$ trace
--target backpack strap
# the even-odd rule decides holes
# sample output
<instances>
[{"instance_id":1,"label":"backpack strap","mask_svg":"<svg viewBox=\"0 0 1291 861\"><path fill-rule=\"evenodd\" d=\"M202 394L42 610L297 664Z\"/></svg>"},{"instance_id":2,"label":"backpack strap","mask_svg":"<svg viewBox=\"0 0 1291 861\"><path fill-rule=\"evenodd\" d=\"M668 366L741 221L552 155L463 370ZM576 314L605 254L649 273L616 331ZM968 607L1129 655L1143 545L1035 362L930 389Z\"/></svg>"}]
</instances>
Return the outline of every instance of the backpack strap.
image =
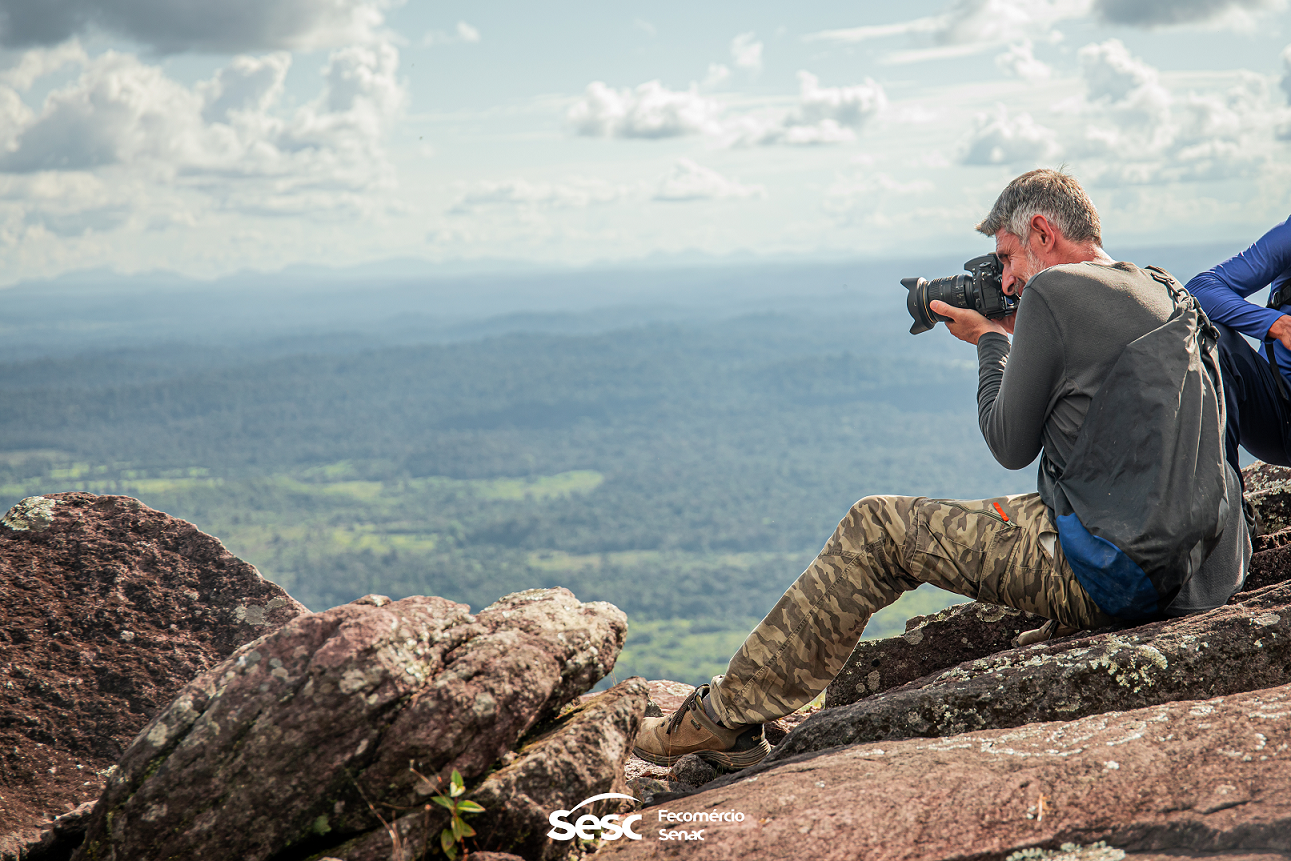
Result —
<instances>
[{"instance_id":1,"label":"backpack strap","mask_svg":"<svg viewBox=\"0 0 1291 861\"><path fill-rule=\"evenodd\" d=\"M1219 333L1217 329L1192 295L1173 275L1163 268L1155 266L1148 266L1144 268L1155 281L1165 286L1175 304L1177 310L1188 308L1195 310L1199 318L1199 331L1209 338L1214 342L1218 341Z\"/></svg>"},{"instance_id":2,"label":"backpack strap","mask_svg":"<svg viewBox=\"0 0 1291 861\"><path fill-rule=\"evenodd\" d=\"M1280 310L1282 305L1291 302L1291 282L1288 282L1278 289L1271 291L1266 306L1268 309Z\"/></svg>"}]
</instances>

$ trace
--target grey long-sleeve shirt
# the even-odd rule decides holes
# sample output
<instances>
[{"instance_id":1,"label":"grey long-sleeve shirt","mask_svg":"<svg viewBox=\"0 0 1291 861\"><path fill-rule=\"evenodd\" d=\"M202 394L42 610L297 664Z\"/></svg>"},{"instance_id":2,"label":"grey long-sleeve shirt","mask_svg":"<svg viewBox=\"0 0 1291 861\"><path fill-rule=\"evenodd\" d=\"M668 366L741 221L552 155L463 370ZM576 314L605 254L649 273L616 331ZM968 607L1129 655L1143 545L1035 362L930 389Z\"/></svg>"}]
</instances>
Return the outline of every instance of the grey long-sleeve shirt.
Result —
<instances>
[{"instance_id":1,"label":"grey long-sleeve shirt","mask_svg":"<svg viewBox=\"0 0 1291 861\"><path fill-rule=\"evenodd\" d=\"M1173 311L1171 296L1146 272L1131 263L1101 264L1091 262L1056 266L1042 271L1027 283L1019 304L1013 341L997 333L988 333L979 340L979 425L992 453L1005 468L1021 469L1041 455L1037 490L1051 507L1053 479L1063 473L1091 402L1127 344L1163 324ZM1168 610L1172 613L1195 612L1223 604L1242 584L1251 548L1240 504L1240 485L1229 469L1230 515L1223 540Z\"/></svg>"}]
</instances>

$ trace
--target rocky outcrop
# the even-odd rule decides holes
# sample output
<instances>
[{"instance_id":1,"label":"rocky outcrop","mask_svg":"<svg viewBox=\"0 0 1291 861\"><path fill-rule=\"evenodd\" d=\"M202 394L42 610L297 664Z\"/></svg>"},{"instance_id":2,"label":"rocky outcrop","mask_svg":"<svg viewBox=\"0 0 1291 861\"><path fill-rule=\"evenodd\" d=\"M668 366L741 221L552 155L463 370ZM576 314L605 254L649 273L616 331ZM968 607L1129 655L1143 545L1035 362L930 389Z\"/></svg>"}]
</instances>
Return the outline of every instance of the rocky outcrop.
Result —
<instances>
[{"instance_id":1,"label":"rocky outcrop","mask_svg":"<svg viewBox=\"0 0 1291 861\"><path fill-rule=\"evenodd\" d=\"M869 696L899 687L936 672L1010 648L1012 640L1020 633L1038 628L1046 621L1043 617L996 605L974 602L952 606L934 615L914 617L908 621L904 635L878 640L861 640L843 668L826 690L825 706L831 708L852 703Z\"/></svg>"},{"instance_id":2,"label":"rocky outcrop","mask_svg":"<svg viewBox=\"0 0 1291 861\"><path fill-rule=\"evenodd\" d=\"M439 598L414 597L395 602L375 597L299 618L239 651L181 691L175 702L146 727L125 752L91 818L78 858L124 861L169 858L305 859L326 857L371 835L388 836L385 824L410 811L434 813L431 796L443 792L454 769L461 773L471 794L528 795L537 807L565 793L557 787L534 799L544 766L563 779L599 786L605 774L592 775L586 762L558 772L550 758L576 740L598 744L611 772L624 755L646 702L644 688L630 681L596 708L615 731L589 729L576 711L560 732L535 737L530 746L542 759L525 756L485 780L486 774L525 736L609 672L622 645L627 621L619 609L604 603L581 604L565 589L518 592L473 615L468 607Z\"/></svg>"},{"instance_id":3,"label":"rocky outcrop","mask_svg":"<svg viewBox=\"0 0 1291 861\"><path fill-rule=\"evenodd\" d=\"M694 756L665 769L626 761L644 712L669 713L693 690L687 685L628 680L599 695L579 696L611 669L627 630L624 615L608 604L581 604L564 589L512 594L478 613L440 598L368 598L312 616L242 591L235 581L191 615L212 615L237 632L222 663L199 674L129 745L94 809L82 806L27 842L23 861L55 861L84 833L77 859L232 858L271 861L419 861L432 857L449 815L438 802L455 770L464 777L464 798L483 808L468 816L470 857L546 861L586 849L547 837L551 812L626 813L629 794L645 801L640 840L602 840L605 857L786 858L1036 858L1065 844L1079 845L1068 861L1110 861L1131 850L1144 859L1180 859L1191 852L1291 853L1291 806L1285 760L1291 755L1291 525L1277 520L1291 482L1271 473L1248 478L1266 527L1247 590L1223 608L1193 617L1010 649L1012 638L1041 620L973 603L910 622L903 636L860 646L828 695L835 708L795 716L767 729L777 748L764 764L724 777ZM0 534L65 552L67 543L48 541L84 521L87 507L118 508L138 534L157 512L82 494L28 502L8 514ZM173 593L121 587L123 598L77 631L110 643L165 644ZM162 580L206 550L211 540L162 546L156 568L145 569L148 538L100 544L54 573L66 579L106 567L96 553ZM226 570L255 572L220 550ZM42 649L59 655L62 640L50 633ZM740 813L701 824L694 813ZM109 619L133 636L104 634ZM160 609L167 626L146 618L146 609Z\"/></svg>"},{"instance_id":4,"label":"rocky outcrop","mask_svg":"<svg viewBox=\"0 0 1291 861\"><path fill-rule=\"evenodd\" d=\"M14 857L45 838L65 833L77 816L49 825L51 819L99 796L103 776L143 726L167 706L184 685L246 643L307 612L303 606L191 524L163 514L126 497L65 493L26 499L0 518L0 603L4 608L4 624L0 626L0 797L0 857Z\"/></svg>"},{"instance_id":5,"label":"rocky outcrop","mask_svg":"<svg viewBox=\"0 0 1291 861\"><path fill-rule=\"evenodd\" d=\"M628 794L623 770L643 714L647 695L646 682L636 677L568 708L557 720L520 741L517 751L504 754L499 767L466 797L485 808L469 822L478 833L470 844L532 861L564 857L573 847L547 838L551 811L575 808L586 799L604 793ZM414 861L422 856L420 846L434 845L449 816L438 806L401 816L383 833L374 832L330 852L351 861ZM603 815L622 808L621 799L609 799L579 808L580 813ZM394 851L390 831L399 837ZM470 859L483 857L473 850Z\"/></svg>"},{"instance_id":6,"label":"rocky outcrop","mask_svg":"<svg viewBox=\"0 0 1291 861\"><path fill-rule=\"evenodd\" d=\"M989 728L1018 726L1032 722L1072 718L1178 700L1197 699L1273 687L1291 682L1291 584L1280 584L1240 596L1242 602L1201 614L1091 637L1077 637L1003 652L977 660L844 707L826 710L803 723L776 748L769 761L835 746L919 736L942 736Z\"/></svg>"},{"instance_id":7,"label":"rocky outcrop","mask_svg":"<svg viewBox=\"0 0 1291 861\"><path fill-rule=\"evenodd\" d=\"M627 794L623 771L644 714L648 692L645 681L636 677L621 683L602 695L579 704L552 727L519 747L514 760L487 777L472 797L485 808L476 827L482 832L478 843L482 848L509 851L535 861L565 856L565 848L547 838L551 811L573 808L586 799L601 793ZM622 807L621 801L611 799L584 809L602 816Z\"/></svg>"},{"instance_id":8,"label":"rocky outcrop","mask_svg":"<svg viewBox=\"0 0 1291 861\"><path fill-rule=\"evenodd\" d=\"M730 858L901 861L952 859L1040 858L1040 848L1104 843L1117 848L1084 857L1121 858L1126 852L1194 858L1229 852L1240 859L1291 854L1291 686L1227 697L1180 702L1065 721L931 739L913 739L862 745L789 759L770 772L731 775L693 795L643 810L642 840L605 842L597 859L687 858L697 861L725 861ZM740 822L695 822L695 813L740 813ZM675 833L703 831L703 839L660 840L659 830Z\"/></svg>"},{"instance_id":9,"label":"rocky outcrop","mask_svg":"<svg viewBox=\"0 0 1291 861\"><path fill-rule=\"evenodd\" d=\"M1258 462L1242 470L1245 488L1244 497L1256 512L1259 525L1259 532L1263 535L1269 535L1291 528L1291 468L1271 465Z\"/></svg>"},{"instance_id":10,"label":"rocky outcrop","mask_svg":"<svg viewBox=\"0 0 1291 861\"><path fill-rule=\"evenodd\" d=\"M589 797L608 792L627 794L623 770L640 723L648 694L645 681L635 677L566 709L554 722L544 725L519 742L517 751L503 754L499 768L465 797L481 805L485 811L469 819L477 834L470 843L491 851L471 851L470 859L488 858L498 849L497 858L519 858L531 861L563 857L573 847L547 839L551 811L572 808ZM423 856L423 847L436 844L449 819L444 809L434 806L400 816L381 831L374 831L328 852L349 861L415 861ZM583 807L579 811L603 815L619 808L623 802L612 800Z\"/></svg>"}]
</instances>

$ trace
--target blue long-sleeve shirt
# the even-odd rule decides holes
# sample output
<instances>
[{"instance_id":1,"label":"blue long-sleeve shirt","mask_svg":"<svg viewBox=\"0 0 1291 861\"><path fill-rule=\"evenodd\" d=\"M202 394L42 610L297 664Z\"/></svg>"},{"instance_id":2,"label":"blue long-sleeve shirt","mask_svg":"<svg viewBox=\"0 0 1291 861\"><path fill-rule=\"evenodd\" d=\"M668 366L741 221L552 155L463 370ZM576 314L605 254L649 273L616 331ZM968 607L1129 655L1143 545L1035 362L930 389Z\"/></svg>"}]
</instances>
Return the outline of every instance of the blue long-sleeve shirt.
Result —
<instances>
[{"instance_id":1,"label":"blue long-sleeve shirt","mask_svg":"<svg viewBox=\"0 0 1291 861\"><path fill-rule=\"evenodd\" d=\"M1262 342L1267 338L1269 329L1280 316L1289 313L1291 301L1287 301L1278 309L1262 307L1246 301L1246 297L1266 287L1276 290L1291 281L1291 218L1273 228L1243 252L1196 276L1188 282L1187 289L1193 294L1212 321L1223 324ZM1287 379L1291 381L1291 353L1279 342L1274 342L1274 355L1278 367ZM1262 346L1259 352L1267 358L1266 347Z\"/></svg>"}]
</instances>

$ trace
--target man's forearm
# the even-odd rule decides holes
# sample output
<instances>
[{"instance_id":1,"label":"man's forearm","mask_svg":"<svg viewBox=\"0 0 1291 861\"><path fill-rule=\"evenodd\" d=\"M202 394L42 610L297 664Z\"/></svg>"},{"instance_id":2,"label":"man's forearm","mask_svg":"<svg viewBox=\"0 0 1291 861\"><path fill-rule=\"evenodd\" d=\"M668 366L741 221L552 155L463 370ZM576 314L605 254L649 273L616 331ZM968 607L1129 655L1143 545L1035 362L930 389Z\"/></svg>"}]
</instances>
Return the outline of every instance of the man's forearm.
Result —
<instances>
[{"instance_id":1,"label":"man's forearm","mask_svg":"<svg viewBox=\"0 0 1291 861\"><path fill-rule=\"evenodd\" d=\"M987 333L980 338L977 345L979 365L978 404L979 412L979 425L984 439L996 460L1008 469L1021 469L1034 460L1040 449L1040 437L1023 417L1029 410L1016 403L1011 404L1000 398L1011 348L1008 338L996 333Z\"/></svg>"}]
</instances>

